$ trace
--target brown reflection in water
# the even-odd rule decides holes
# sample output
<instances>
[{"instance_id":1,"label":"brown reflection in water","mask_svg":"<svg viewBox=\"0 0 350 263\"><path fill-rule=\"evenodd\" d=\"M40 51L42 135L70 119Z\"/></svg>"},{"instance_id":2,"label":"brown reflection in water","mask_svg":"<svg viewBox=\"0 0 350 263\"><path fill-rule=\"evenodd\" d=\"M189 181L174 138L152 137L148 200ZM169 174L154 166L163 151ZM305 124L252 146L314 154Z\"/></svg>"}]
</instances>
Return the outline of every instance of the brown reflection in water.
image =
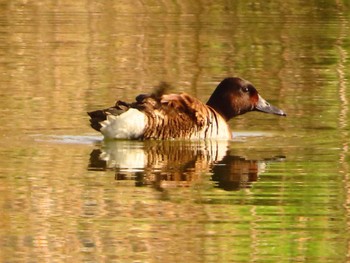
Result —
<instances>
[{"instance_id":1,"label":"brown reflection in water","mask_svg":"<svg viewBox=\"0 0 350 263\"><path fill-rule=\"evenodd\" d=\"M236 190L242 188L246 188L250 187L251 183L257 181L259 173L264 171L265 163L254 160L246 160L244 157L227 155L218 163L221 165L214 165L213 169L213 173L212 180L218 183L218 187L227 190Z\"/></svg>"},{"instance_id":2,"label":"brown reflection in water","mask_svg":"<svg viewBox=\"0 0 350 263\"><path fill-rule=\"evenodd\" d=\"M106 142L102 149L95 149L91 152L90 157L89 170L115 170L115 179L119 181L126 180L134 180L136 186L151 185L157 189L173 187L188 187L200 183L214 183L214 186L222 189L231 191L250 187L251 183L257 181L259 174L264 171L265 161L249 160L242 157L230 155L230 153L227 149L227 142L219 141L192 142L184 141L151 141L132 143L125 141L115 141L113 142Z\"/></svg>"}]
</instances>

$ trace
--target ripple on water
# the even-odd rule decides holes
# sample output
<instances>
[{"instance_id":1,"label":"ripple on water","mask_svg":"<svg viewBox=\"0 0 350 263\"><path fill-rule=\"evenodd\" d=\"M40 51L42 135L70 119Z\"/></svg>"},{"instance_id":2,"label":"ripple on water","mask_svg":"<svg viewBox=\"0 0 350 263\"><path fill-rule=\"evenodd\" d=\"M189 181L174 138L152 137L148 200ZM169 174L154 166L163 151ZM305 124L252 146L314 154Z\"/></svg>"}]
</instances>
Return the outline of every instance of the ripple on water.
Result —
<instances>
[{"instance_id":1,"label":"ripple on water","mask_svg":"<svg viewBox=\"0 0 350 263\"><path fill-rule=\"evenodd\" d=\"M94 135L48 135L36 134L36 135L31 136L35 138L35 141L42 142L48 142L66 144L94 144L102 141L103 137L102 136Z\"/></svg>"}]
</instances>

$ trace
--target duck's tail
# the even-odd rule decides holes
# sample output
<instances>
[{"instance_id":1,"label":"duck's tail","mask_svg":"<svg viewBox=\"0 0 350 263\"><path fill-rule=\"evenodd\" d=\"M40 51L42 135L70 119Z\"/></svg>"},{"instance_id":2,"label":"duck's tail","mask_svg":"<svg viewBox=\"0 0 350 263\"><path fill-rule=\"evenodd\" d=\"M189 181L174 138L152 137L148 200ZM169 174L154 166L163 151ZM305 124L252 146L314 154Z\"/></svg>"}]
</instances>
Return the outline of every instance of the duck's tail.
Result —
<instances>
[{"instance_id":1,"label":"duck's tail","mask_svg":"<svg viewBox=\"0 0 350 263\"><path fill-rule=\"evenodd\" d=\"M106 120L108 115L117 116L127 111L130 107L131 106L127 103L122 101L117 101L115 106L106 109L93 111L87 113L90 117L90 126L95 130L100 132L102 127L101 122L105 121Z\"/></svg>"}]
</instances>

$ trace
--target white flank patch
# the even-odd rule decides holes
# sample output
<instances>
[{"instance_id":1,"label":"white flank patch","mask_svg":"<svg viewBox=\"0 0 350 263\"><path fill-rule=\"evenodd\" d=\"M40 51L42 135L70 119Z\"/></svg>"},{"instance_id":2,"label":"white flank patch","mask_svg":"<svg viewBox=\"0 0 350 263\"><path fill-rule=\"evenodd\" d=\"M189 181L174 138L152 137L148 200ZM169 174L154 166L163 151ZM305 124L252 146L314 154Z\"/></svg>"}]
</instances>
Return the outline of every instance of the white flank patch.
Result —
<instances>
[{"instance_id":1,"label":"white flank patch","mask_svg":"<svg viewBox=\"0 0 350 263\"><path fill-rule=\"evenodd\" d=\"M146 124L146 118L145 114L136 109L131 108L123 114L117 116L111 115L107 115L107 119L99 124L103 125L100 130L102 134L103 134L105 138L114 139L134 139L138 138L143 134Z\"/></svg>"}]
</instances>

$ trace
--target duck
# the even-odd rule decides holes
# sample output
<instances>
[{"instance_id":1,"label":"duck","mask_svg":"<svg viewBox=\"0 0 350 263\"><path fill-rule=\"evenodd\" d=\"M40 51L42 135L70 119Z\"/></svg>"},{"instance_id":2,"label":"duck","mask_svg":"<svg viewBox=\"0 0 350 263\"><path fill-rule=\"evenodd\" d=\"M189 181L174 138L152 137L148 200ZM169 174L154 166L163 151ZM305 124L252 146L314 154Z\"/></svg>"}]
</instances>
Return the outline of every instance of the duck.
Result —
<instances>
[{"instance_id":1,"label":"duck","mask_svg":"<svg viewBox=\"0 0 350 263\"><path fill-rule=\"evenodd\" d=\"M260 95L255 87L248 81L239 77L229 77L222 80L218 85L206 103L184 92L180 93L171 93L169 94L165 92L170 85L164 83L160 84L158 88L152 93L148 94L141 94L136 97L134 102L128 102L117 100L114 106L104 109L87 112L90 118L90 126L104 135L104 139L136 139L140 140L155 139L163 140L168 139L213 139L228 140L232 139L232 133L228 123L234 117L253 111L257 111L282 116L287 116L284 111L270 104Z\"/></svg>"}]
</instances>

